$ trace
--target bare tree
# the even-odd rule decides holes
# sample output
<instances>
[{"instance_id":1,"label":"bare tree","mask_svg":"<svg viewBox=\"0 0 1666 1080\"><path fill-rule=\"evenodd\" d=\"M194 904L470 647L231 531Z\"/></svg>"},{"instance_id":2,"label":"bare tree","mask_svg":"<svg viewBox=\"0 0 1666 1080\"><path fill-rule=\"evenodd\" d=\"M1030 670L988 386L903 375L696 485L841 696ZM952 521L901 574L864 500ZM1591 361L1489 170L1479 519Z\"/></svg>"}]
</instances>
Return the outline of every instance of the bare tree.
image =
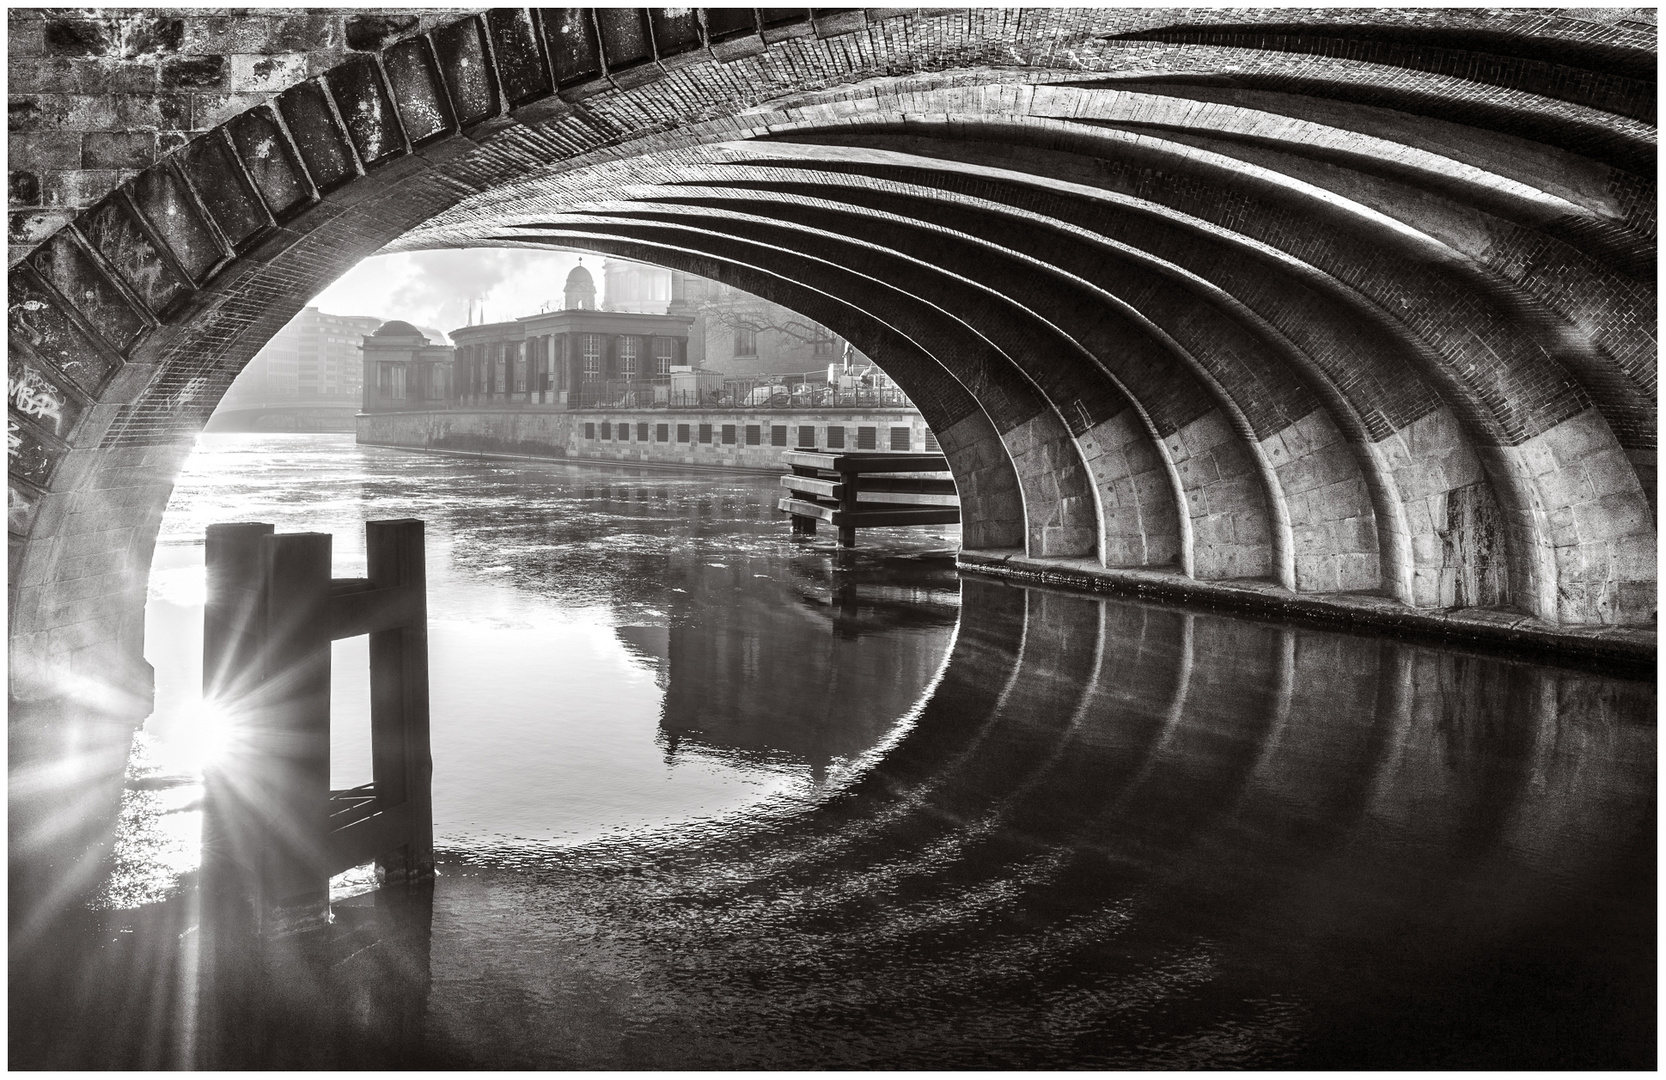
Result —
<instances>
[{"instance_id":1,"label":"bare tree","mask_svg":"<svg viewBox=\"0 0 1666 1080\"><path fill-rule=\"evenodd\" d=\"M759 298L749 298L743 301L710 299L699 302L696 306L697 313L705 318L707 327L733 330L768 331L778 333L802 343L813 344L838 340L834 334L819 324L803 318L790 310Z\"/></svg>"}]
</instances>

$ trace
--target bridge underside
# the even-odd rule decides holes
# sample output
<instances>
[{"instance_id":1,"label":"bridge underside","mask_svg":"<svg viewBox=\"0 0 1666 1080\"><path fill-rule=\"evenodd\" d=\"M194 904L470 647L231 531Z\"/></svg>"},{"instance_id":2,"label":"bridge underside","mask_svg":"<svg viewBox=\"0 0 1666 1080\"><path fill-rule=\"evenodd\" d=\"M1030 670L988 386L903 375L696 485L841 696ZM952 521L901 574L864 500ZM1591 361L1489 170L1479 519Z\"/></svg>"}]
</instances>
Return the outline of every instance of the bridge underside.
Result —
<instances>
[{"instance_id":1,"label":"bridge underside","mask_svg":"<svg viewBox=\"0 0 1666 1080\"><path fill-rule=\"evenodd\" d=\"M967 549L1201 582L1258 581L1309 599L1370 594L1408 610L1507 609L1552 630L1652 627L1655 616L1655 38L1652 30L1571 12L1022 10L853 12L759 27L745 10L511 10L470 17L351 60L208 133L89 209L12 269L12 363L56 397L56 418L12 412L12 689L15 696L143 697L142 614L151 549L175 474L224 389L263 343L329 281L374 252L507 244L606 253L702 274L794 308L852 341L901 383L939 437L961 492Z\"/></svg>"}]
</instances>

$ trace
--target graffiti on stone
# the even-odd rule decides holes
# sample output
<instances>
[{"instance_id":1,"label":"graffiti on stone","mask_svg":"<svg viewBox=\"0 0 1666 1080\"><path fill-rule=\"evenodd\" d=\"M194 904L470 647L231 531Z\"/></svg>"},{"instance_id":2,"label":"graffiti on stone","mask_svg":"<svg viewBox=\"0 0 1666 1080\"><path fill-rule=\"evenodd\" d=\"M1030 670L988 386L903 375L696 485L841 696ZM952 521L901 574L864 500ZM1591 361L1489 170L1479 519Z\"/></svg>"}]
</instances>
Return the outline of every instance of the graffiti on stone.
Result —
<instances>
[{"instance_id":1,"label":"graffiti on stone","mask_svg":"<svg viewBox=\"0 0 1666 1080\"><path fill-rule=\"evenodd\" d=\"M14 338L28 344L41 357L52 362L79 386L90 393L96 393L108 379L114 365L79 332L65 315L22 275L13 274L8 281L10 330ZM14 352L11 359L14 366L18 361Z\"/></svg>"},{"instance_id":2,"label":"graffiti on stone","mask_svg":"<svg viewBox=\"0 0 1666 1080\"><path fill-rule=\"evenodd\" d=\"M78 409L76 403L60 390L48 382L40 372L26 363L17 363L14 357L12 368L8 375L8 399L11 407L21 415L29 418L55 436L64 437L75 420Z\"/></svg>"}]
</instances>

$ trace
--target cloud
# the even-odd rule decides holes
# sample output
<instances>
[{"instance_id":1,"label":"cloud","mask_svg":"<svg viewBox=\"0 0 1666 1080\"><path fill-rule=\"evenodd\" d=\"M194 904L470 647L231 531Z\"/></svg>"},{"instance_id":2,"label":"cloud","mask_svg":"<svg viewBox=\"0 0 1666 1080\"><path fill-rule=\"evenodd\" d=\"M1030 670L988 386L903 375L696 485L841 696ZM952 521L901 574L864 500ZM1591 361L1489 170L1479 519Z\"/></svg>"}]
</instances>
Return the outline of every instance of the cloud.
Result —
<instances>
[{"instance_id":1,"label":"cloud","mask_svg":"<svg viewBox=\"0 0 1666 1080\"><path fill-rule=\"evenodd\" d=\"M372 315L387 320L398 319L447 331L467 324L468 300L483 297L488 321L504 321L538 312L543 305L560 308L565 278L580 257L572 253L490 248L472 248L390 254L366 259L315 297L311 304L334 315ZM591 257L589 264L600 282L600 258Z\"/></svg>"}]
</instances>

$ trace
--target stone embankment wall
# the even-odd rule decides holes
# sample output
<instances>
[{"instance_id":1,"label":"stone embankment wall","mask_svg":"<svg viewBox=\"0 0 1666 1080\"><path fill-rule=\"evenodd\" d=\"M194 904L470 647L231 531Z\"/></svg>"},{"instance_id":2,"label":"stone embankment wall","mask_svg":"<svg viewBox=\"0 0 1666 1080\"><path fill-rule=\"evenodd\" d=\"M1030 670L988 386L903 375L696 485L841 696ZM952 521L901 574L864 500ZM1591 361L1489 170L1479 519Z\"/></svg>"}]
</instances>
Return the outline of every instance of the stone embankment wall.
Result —
<instances>
[{"instance_id":1,"label":"stone embankment wall","mask_svg":"<svg viewBox=\"0 0 1666 1080\"><path fill-rule=\"evenodd\" d=\"M622 410L557 412L491 410L373 413L358 416L358 443L469 454L725 468L781 472L783 451L804 445L828 448L828 427L842 428L847 449L857 449L859 428L874 428L877 449L891 449L893 430L907 429L910 450L927 450L928 428L918 414L907 410L850 412L782 413L712 409L708 411ZM803 428L813 428L813 435L804 439Z\"/></svg>"}]
</instances>

